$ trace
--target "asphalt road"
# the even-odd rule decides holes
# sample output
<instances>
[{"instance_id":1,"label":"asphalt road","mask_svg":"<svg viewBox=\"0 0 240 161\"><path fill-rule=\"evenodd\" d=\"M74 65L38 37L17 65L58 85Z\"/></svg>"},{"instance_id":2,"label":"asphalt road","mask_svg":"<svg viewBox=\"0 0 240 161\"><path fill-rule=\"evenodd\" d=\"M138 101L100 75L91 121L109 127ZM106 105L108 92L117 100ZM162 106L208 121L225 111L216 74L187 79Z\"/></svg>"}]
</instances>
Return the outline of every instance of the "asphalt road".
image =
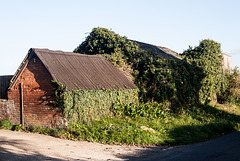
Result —
<instances>
[{"instance_id":1,"label":"asphalt road","mask_svg":"<svg viewBox=\"0 0 240 161\"><path fill-rule=\"evenodd\" d=\"M144 152L142 152L141 157L131 157L125 156L125 159L133 160L150 161L240 161L240 132L234 132L236 133L229 134L216 139L205 142L200 143L191 145L162 148L161 147L155 148L150 148Z\"/></svg>"},{"instance_id":2,"label":"asphalt road","mask_svg":"<svg viewBox=\"0 0 240 161\"><path fill-rule=\"evenodd\" d=\"M146 148L133 146L117 145L107 145L96 143L92 143L80 141L75 141L65 140L43 135L19 132L14 132L7 130L0 130L0 161L10 160L8 161L17 160L27 161L30 160L72 160L106 160L110 161L114 160L159 161L240 161L240 132L236 132L216 139L201 143L191 145L168 147L150 147Z\"/></svg>"}]
</instances>

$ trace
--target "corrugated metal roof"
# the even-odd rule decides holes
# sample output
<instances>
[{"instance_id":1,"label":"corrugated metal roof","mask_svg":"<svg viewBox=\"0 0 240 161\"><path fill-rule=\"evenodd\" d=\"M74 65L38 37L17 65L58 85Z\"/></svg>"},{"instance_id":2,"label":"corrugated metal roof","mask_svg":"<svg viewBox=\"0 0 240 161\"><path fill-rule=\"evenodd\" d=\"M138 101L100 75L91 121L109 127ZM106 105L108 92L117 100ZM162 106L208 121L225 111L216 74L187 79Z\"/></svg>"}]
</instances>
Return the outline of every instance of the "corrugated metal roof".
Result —
<instances>
[{"instance_id":1,"label":"corrugated metal roof","mask_svg":"<svg viewBox=\"0 0 240 161\"><path fill-rule=\"evenodd\" d=\"M81 89L137 89L136 85L126 78L126 76L111 63L106 60L101 56L80 54L76 53L59 51L54 51L46 49L38 49L34 48L29 50L29 53L27 57L28 60L27 62L25 59L25 66L26 66L29 59L35 55L41 60L43 64L49 72L53 79L54 80L61 83L66 86L68 90Z\"/></svg>"},{"instance_id":2,"label":"corrugated metal roof","mask_svg":"<svg viewBox=\"0 0 240 161\"><path fill-rule=\"evenodd\" d=\"M178 58L178 54L172 50L169 49L169 48L158 46L153 45L145 43L132 40L133 41L137 43L140 47L141 49L146 50L151 50L158 54L159 55L164 58L170 58L180 60L182 59L179 56Z\"/></svg>"},{"instance_id":3,"label":"corrugated metal roof","mask_svg":"<svg viewBox=\"0 0 240 161\"><path fill-rule=\"evenodd\" d=\"M13 76L14 75L9 75L7 76L0 76L0 99L7 99L7 90L9 86L10 81Z\"/></svg>"}]
</instances>

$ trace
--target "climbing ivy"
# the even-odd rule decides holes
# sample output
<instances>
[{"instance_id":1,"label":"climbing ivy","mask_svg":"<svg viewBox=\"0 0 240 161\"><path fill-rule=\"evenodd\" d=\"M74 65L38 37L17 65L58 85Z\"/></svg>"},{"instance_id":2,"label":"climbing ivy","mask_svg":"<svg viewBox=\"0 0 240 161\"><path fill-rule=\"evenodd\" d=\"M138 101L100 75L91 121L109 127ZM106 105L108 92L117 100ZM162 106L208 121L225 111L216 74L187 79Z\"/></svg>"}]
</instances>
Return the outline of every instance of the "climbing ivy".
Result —
<instances>
[{"instance_id":1,"label":"climbing ivy","mask_svg":"<svg viewBox=\"0 0 240 161\"><path fill-rule=\"evenodd\" d=\"M138 90L136 89L128 89L126 90L77 90L69 91L64 94L64 113L66 118L68 119L69 123L78 123L84 121L90 122L95 119L99 119L100 117L112 115L113 110L112 108L114 103L117 102L121 102L121 104L127 105L131 103L137 103L138 101Z\"/></svg>"},{"instance_id":2,"label":"climbing ivy","mask_svg":"<svg viewBox=\"0 0 240 161\"><path fill-rule=\"evenodd\" d=\"M138 86L140 99L145 102L153 102L155 101L159 103L168 101L172 103L176 106L184 106L199 103L208 103L216 101L216 93L221 94L221 88L224 77L222 69L222 61L220 44L212 40L202 40L198 46L194 48L191 47L185 51L180 56L184 59L182 60L164 59L153 51L140 49L142 48L134 42L129 40L125 37L123 37L108 29L99 27L93 29L91 33L86 38L74 51L78 53L93 54L99 54L105 57L106 59L111 61L115 66L120 67L124 66L128 69L131 68L131 73L134 77L136 86Z\"/></svg>"},{"instance_id":3,"label":"climbing ivy","mask_svg":"<svg viewBox=\"0 0 240 161\"><path fill-rule=\"evenodd\" d=\"M199 78L200 77L204 77L199 83L201 84L201 88L199 90L199 99L201 103L204 103L215 102L217 98L216 94L220 91L221 84L223 80L223 75L224 77L222 66L222 60L220 44L212 40L202 40L198 46L194 48L191 47L182 54L185 56L185 60L197 67L202 69L201 73L197 73Z\"/></svg>"},{"instance_id":4,"label":"climbing ivy","mask_svg":"<svg viewBox=\"0 0 240 161\"><path fill-rule=\"evenodd\" d=\"M134 72L135 80L135 84L139 87L141 99L145 102L149 101L154 102L154 101L163 103L167 101L173 103L173 105L178 107L181 106L185 106L197 103L199 98L197 92L200 88L201 85L199 83L201 80L200 74L201 72L201 68L199 68L194 65L190 64L184 60L165 59L155 54L148 54L139 58L138 62L134 64L135 74Z\"/></svg>"},{"instance_id":5,"label":"climbing ivy","mask_svg":"<svg viewBox=\"0 0 240 161\"><path fill-rule=\"evenodd\" d=\"M123 37L116 33L105 28L101 28L99 27L97 28L93 28L93 29L90 34L86 37L86 40L81 43L74 51L74 52L79 53L93 55L98 54L103 55L106 59L110 61L114 64L119 67L121 67L125 65L127 61L130 62L140 50L139 46L135 43L134 42L129 40L125 37Z\"/></svg>"},{"instance_id":6,"label":"climbing ivy","mask_svg":"<svg viewBox=\"0 0 240 161\"><path fill-rule=\"evenodd\" d=\"M224 103L228 102L228 103L240 105L240 72L238 68L239 67L235 67L231 73L229 72L225 72L224 75L225 76L221 86L220 94L218 94L218 100L220 103Z\"/></svg>"},{"instance_id":7,"label":"climbing ivy","mask_svg":"<svg viewBox=\"0 0 240 161\"><path fill-rule=\"evenodd\" d=\"M55 105L61 108L64 115L67 119L69 124L84 122L90 122L95 119L99 119L100 117L112 115L113 113L113 104L117 102L123 105L127 105L131 103L138 103L138 89L116 90L118 89L109 90L105 89L101 90L83 90L85 89L67 91L65 86L57 82L53 82L55 86L55 95L56 93Z\"/></svg>"},{"instance_id":8,"label":"climbing ivy","mask_svg":"<svg viewBox=\"0 0 240 161\"><path fill-rule=\"evenodd\" d=\"M62 110L63 112L64 108L64 95L66 91L66 86L65 86L62 84L56 81L52 81L53 86L55 91L55 101L53 102L55 106L60 107Z\"/></svg>"}]
</instances>

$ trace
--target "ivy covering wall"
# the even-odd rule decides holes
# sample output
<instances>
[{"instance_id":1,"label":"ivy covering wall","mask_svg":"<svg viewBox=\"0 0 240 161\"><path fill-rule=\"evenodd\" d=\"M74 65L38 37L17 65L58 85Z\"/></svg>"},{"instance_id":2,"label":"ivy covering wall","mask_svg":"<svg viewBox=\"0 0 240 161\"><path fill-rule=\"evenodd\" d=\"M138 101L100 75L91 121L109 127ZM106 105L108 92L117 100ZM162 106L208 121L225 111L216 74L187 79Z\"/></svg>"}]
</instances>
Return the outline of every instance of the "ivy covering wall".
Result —
<instances>
[{"instance_id":1,"label":"ivy covering wall","mask_svg":"<svg viewBox=\"0 0 240 161\"><path fill-rule=\"evenodd\" d=\"M56 92L56 100L58 100L57 104L61 106L62 106L63 113L67 119L70 124L78 123L83 122L91 122L91 120L99 119L101 117L108 115L113 115L112 111L113 105L114 103L119 102L122 104L127 105L131 103L137 103L138 101L138 89L116 90L82 90L62 91L62 89L64 88L57 88L55 94Z\"/></svg>"}]
</instances>

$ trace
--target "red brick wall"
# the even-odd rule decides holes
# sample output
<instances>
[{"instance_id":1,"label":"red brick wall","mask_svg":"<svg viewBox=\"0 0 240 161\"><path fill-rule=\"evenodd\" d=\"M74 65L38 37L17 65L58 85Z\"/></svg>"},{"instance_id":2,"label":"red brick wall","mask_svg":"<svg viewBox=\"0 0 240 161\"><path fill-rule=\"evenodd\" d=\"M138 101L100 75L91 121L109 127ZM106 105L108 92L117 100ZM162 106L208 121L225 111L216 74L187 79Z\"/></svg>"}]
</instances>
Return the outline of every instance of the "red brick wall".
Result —
<instances>
[{"instance_id":1,"label":"red brick wall","mask_svg":"<svg viewBox=\"0 0 240 161\"><path fill-rule=\"evenodd\" d=\"M19 112L16 108L14 104L14 101L10 100L2 99L0 99L0 121L6 118L10 119L13 124L17 124L19 123L19 119L21 118L19 118L20 114L17 112Z\"/></svg>"},{"instance_id":2,"label":"red brick wall","mask_svg":"<svg viewBox=\"0 0 240 161\"><path fill-rule=\"evenodd\" d=\"M15 112L20 113L20 83L23 82L23 102L24 108L23 112L24 122L25 125L30 126L28 125L37 126L52 127L58 125L62 120L61 116L61 112L59 108L54 107L53 103L54 97L54 90L51 82L52 78L42 63L37 57L35 62L33 57L25 68L12 89L8 91L8 99L14 101L15 107L19 110ZM19 124L20 122L20 116L19 118Z\"/></svg>"}]
</instances>

